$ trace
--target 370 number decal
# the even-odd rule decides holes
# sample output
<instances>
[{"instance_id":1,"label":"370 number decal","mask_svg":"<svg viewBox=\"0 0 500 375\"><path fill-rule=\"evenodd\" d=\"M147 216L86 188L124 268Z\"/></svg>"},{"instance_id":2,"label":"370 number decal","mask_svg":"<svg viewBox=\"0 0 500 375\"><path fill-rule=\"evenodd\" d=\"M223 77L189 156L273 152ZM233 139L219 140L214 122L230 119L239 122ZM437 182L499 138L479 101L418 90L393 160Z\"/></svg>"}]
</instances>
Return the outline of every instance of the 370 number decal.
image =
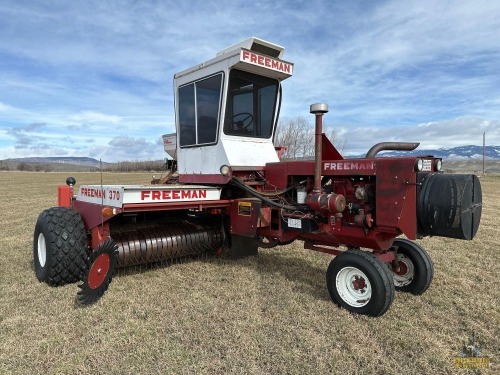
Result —
<instances>
[{"instance_id":1,"label":"370 number decal","mask_svg":"<svg viewBox=\"0 0 500 375\"><path fill-rule=\"evenodd\" d=\"M109 190L108 197L111 200L120 200L120 191L114 190Z\"/></svg>"}]
</instances>

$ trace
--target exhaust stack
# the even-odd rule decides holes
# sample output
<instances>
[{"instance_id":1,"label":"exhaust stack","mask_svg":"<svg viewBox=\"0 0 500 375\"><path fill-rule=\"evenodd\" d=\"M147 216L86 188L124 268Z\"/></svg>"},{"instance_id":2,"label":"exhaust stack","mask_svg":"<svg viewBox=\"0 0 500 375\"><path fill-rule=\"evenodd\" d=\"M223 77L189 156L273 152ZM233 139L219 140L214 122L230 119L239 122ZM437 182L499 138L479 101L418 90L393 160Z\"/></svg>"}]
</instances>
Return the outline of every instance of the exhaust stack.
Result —
<instances>
[{"instance_id":1,"label":"exhaust stack","mask_svg":"<svg viewBox=\"0 0 500 375\"><path fill-rule=\"evenodd\" d=\"M314 176L314 187L311 193L306 196L305 202L308 207L316 211L319 211L333 213L340 213L345 210L346 200L343 195L334 193L328 194L322 193L321 181L322 169L322 119L324 114L328 112L328 105L323 103L318 103L310 105L310 113L315 114L315 153Z\"/></svg>"},{"instance_id":2,"label":"exhaust stack","mask_svg":"<svg viewBox=\"0 0 500 375\"><path fill-rule=\"evenodd\" d=\"M324 114L328 112L328 105L324 103L318 103L310 105L310 113L315 114L315 163L314 186L313 193L321 193L321 173L322 151L322 119Z\"/></svg>"}]
</instances>

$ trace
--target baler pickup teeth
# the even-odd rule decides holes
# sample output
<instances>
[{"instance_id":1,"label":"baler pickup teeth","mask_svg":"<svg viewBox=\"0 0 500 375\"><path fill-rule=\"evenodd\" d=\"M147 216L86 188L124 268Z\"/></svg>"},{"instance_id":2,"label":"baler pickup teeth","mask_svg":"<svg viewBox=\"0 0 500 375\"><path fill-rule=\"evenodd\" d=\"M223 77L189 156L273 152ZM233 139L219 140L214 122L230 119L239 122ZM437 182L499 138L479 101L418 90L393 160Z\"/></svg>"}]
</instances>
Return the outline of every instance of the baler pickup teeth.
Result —
<instances>
[{"instance_id":1,"label":"baler pickup teeth","mask_svg":"<svg viewBox=\"0 0 500 375\"><path fill-rule=\"evenodd\" d=\"M89 268L87 273L84 277L82 284L77 286L81 289L77 292L77 301L82 305L89 305L94 303L101 298L111 283L113 274L118 260L118 246L113 240L109 239L99 245L97 249L90 254L89 261Z\"/></svg>"}]
</instances>

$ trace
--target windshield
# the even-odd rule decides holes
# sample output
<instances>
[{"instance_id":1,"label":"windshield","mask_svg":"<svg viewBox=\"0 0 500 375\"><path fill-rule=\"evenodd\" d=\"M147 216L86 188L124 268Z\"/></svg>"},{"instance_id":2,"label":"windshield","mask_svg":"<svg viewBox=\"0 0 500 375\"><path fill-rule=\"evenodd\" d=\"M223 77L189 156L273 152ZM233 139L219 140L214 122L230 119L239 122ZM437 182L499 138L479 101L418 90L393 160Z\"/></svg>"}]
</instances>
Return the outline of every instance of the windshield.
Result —
<instances>
[{"instance_id":1,"label":"windshield","mask_svg":"<svg viewBox=\"0 0 500 375\"><path fill-rule=\"evenodd\" d=\"M273 132L274 116L278 91L278 81L273 79L234 69L230 73L228 93L224 126L224 133L230 135L235 135L249 137L270 138Z\"/></svg>"}]
</instances>

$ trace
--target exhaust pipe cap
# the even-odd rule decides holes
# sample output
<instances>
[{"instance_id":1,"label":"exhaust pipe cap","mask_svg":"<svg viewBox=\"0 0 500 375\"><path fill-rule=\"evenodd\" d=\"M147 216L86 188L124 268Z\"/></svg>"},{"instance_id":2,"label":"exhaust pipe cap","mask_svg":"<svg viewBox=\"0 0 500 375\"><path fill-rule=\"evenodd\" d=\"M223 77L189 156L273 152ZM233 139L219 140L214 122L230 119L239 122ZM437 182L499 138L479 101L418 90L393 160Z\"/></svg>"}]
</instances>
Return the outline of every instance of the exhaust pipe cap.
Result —
<instances>
[{"instance_id":1,"label":"exhaust pipe cap","mask_svg":"<svg viewBox=\"0 0 500 375\"><path fill-rule=\"evenodd\" d=\"M316 103L310 105L310 113L315 114L323 114L328 112L328 104L322 103Z\"/></svg>"}]
</instances>

